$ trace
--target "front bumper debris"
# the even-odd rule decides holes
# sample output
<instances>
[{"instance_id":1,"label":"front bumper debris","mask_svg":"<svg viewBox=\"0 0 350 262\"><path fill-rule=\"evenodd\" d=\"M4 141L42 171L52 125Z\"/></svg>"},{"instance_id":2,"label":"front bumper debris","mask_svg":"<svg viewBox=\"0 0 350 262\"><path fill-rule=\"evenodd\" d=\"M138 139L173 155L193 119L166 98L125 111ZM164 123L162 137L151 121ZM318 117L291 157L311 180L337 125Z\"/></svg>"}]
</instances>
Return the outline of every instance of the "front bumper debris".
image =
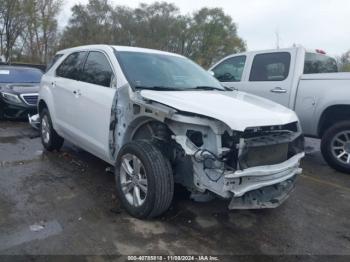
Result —
<instances>
[{"instance_id":1,"label":"front bumper debris","mask_svg":"<svg viewBox=\"0 0 350 262\"><path fill-rule=\"evenodd\" d=\"M282 204L288 197L293 190L296 176L302 172L302 168L299 168L300 160L304 157L305 153L300 153L282 163L274 165L249 168L244 170L240 170L230 174L225 175L224 180L224 190L231 191L234 195L229 207L231 209L249 209L274 208Z\"/></svg>"},{"instance_id":2,"label":"front bumper debris","mask_svg":"<svg viewBox=\"0 0 350 262\"><path fill-rule=\"evenodd\" d=\"M236 172L225 175L224 180L224 190L230 191L234 193L234 197L241 197L246 193L253 190L272 185L280 183L293 177L296 175L301 174L302 170L299 166L300 165L300 161L305 155L305 153L299 153L288 160L282 163L274 165L254 167L243 170L236 171Z\"/></svg>"},{"instance_id":3,"label":"front bumper debris","mask_svg":"<svg viewBox=\"0 0 350 262\"><path fill-rule=\"evenodd\" d=\"M40 118L39 114L37 114L32 116L28 115L29 124L35 129L39 129L40 125Z\"/></svg>"},{"instance_id":4,"label":"front bumper debris","mask_svg":"<svg viewBox=\"0 0 350 262\"><path fill-rule=\"evenodd\" d=\"M280 206L283 202L287 200L289 196L294 190L296 177L291 178L293 179L289 179L279 184L265 187L247 193L241 197L233 198L229 205L229 209L237 209L241 210L248 209L272 209Z\"/></svg>"}]
</instances>

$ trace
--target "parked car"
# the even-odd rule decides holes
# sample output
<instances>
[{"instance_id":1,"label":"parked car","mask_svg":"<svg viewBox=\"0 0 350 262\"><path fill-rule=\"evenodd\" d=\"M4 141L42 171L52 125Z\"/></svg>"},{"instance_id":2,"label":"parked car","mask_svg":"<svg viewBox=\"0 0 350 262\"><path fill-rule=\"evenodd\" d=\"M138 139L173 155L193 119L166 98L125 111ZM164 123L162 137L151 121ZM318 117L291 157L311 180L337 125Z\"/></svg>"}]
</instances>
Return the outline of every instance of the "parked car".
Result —
<instances>
[{"instance_id":1,"label":"parked car","mask_svg":"<svg viewBox=\"0 0 350 262\"><path fill-rule=\"evenodd\" d=\"M32 68L36 68L42 71L43 73L46 69L46 65L42 64L31 63L17 62L6 63L4 62L0 62L0 66L10 66Z\"/></svg>"},{"instance_id":2,"label":"parked car","mask_svg":"<svg viewBox=\"0 0 350 262\"><path fill-rule=\"evenodd\" d=\"M125 209L133 216L140 218L150 218L158 216L167 210L172 201L175 183L181 184L191 191L193 197L213 195L226 199L231 199L230 209L274 208L283 203L293 189L297 175L301 173L299 166L300 159L304 156L302 134L296 113L278 104L256 96L223 88L217 80L195 63L179 55L153 50L129 47L96 45L78 47L62 51L63 55L42 78L38 106L42 144L48 151L59 150L66 139L111 164L115 166L116 186L118 195Z\"/></svg>"},{"instance_id":3,"label":"parked car","mask_svg":"<svg viewBox=\"0 0 350 262\"><path fill-rule=\"evenodd\" d=\"M35 68L11 66L0 66L0 119L5 118L14 119L25 119L28 114L32 115L37 113L38 92L41 78L44 73L40 70Z\"/></svg>"},{"instance_id":4,"label":"parked car","mask_svg":"<svg viewBox=\"0 0 350 262\"><path fill-rule=\"evenodd\" d=\"M251 52L232 55L225 58L216 64L210 69L218 80L222 82L225 86L264 97L288 107L296 112L300 119L304 134L309 137L321 138L321 151L328 164L339 171L350 173L350 73L338 73L336 60L326 55L322 50L308 51L299 46L293 48Z\"/></svg>"}]
</instances>

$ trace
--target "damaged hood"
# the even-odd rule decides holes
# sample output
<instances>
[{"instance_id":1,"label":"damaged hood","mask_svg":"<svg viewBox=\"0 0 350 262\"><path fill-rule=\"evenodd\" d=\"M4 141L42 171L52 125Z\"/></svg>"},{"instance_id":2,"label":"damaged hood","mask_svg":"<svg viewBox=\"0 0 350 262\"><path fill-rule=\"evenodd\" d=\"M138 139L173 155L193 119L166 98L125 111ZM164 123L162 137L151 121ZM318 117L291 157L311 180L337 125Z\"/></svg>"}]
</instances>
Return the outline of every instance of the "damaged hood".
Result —
<instances>
[{"instance_id":1,"label":"damaged hood","mask_svg":"<svg viewBox=\"0 0 350 262\"><path fill-rule=\"evenodd\" d=\"M277 125L282 125L298 121L296 114L287 108L266 99L242 92L231 91L158 91L142 90L141 95L143 98L163 104L183 112L192 113L216 119L228 125L232 130L243 131L249 127L257 127Z\"/></svg>"}]
</instances>

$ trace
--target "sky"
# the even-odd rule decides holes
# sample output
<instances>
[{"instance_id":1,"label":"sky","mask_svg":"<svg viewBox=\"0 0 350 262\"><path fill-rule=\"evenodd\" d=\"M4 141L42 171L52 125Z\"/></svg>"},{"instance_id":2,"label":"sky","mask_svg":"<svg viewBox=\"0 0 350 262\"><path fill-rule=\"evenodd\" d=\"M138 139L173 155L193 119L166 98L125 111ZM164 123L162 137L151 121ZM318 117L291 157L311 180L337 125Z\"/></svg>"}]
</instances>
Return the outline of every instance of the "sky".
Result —
<instances>
[{"instance_id":1,"label":"sky","mask_svg":"<svg viewBox=\"0 0 350 262\"><path fill-rule=\"evenodd\" d=\"M300 44L309 49L321 49L334 56L338 56L350 50L350 0L164 0L167 2L173 3L180 8L181 13L186 14L190 14L203 7L222 7L225 13L231 16L238 27L238 35L246 41L248 50L259 50L276 48L278 38L280 48L290 47L294 44ZM77 3L86 4L89 0L65 0L64 6L59 18L59 23L62 29L67 24L71 13L70 8ZM141 3L152 3L156 0L108 0L115 5L122 5L135 8Z\"/></svg>"}]
</instances>

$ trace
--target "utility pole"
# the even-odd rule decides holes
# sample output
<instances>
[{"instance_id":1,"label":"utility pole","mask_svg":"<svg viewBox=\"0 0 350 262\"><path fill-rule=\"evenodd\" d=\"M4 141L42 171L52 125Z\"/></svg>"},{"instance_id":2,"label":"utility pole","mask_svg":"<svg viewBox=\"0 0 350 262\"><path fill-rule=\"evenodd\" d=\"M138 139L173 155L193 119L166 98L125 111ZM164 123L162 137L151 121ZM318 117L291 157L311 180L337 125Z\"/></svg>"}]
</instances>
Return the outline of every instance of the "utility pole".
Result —
<instances>
[{"instance_id":1,"label":"utility pole","mask_svg":"<svg viewBox=\"0 0 350 262\"><path fill-rule=\"evenodd\" d=\"M275 32L276 38L276 48L279 49L280 49L280 36L279 31L277 28Z\"/></svg>"}]
</instances>

